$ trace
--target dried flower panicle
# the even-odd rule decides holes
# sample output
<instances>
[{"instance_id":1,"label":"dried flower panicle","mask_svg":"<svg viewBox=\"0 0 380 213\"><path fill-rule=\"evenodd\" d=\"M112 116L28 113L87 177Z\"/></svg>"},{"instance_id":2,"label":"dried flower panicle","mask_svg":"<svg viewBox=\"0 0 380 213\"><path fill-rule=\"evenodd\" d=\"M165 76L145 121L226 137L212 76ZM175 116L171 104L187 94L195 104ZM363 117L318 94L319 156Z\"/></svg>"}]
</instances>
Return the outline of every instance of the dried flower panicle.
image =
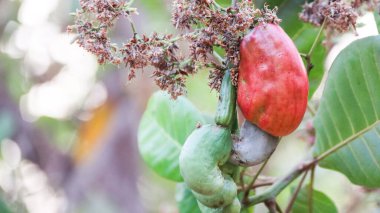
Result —
<instances>
[{"instance_id":1,"label":"dried flower panicle","mask_svg":"<svg viewBox=\"0 0 380 213\"><path fill-rule=\"evenodd\" d=\"M184 93L185 82L187 76L194 73L195 68L195 64L192 60L177 56L176 52L178 48L176 43L176 39L172 39L172 35L159 36L156 32L152 36L148 37L144 35L140 38L131 38L128 42L124 44L120 51L123 56L122 60L126 66L130 68L128 79L134 79L136 69L141 69L147 66L151 66L155 68L152 76L153 76L157 85L163 90L169 91L173 98L175 98Z\"/></svg>"},{"instance_id":2,"label":"dried flower panicle","mask_svg":"<svg viewBox=\"0 0 380 213\"><path fill-rule=\"evenodd\" d=\"M233 84L237 86L238 68L240 59L239 46L242 38L248 30L252 28L258 22L280 22L275 14L277 10L271 10L266 7L261 11L254 8L251 1L243 1L239 3L234 7L222 8L213 1L201 0L187 1L189 0L175 0L173 4L174 8L172 18L173 25L179 29L189 29L196 26L203 26L203 29L197 29L191 34L184 35L190 43L190 55L193 60L202 62L205 64L209 63L208 55L212 54L215 46L223 48L225 52L226 62L229 63L223 66L228 66L231 70L231 76L233 80ZM210 73L210 79L209 86L213 89L219 90L223 75L220 68L214 68Z\"/></svg>"},{"instance_id":3,"label":"dried flower panicle","mask_svg":"<svg viewBox=\"0 0 380 213\"><path fill-rule=\"evenodd\" d=\"M135 12L135 8L130 8L127 3L123 0L80 0L81 9L77 10L75 14L75 24L67 27L69 32L75 31L77 34L76 42L83 48L97 56L98 59L98 63L102 64L107 63L120 64L119 50L116 44L112 43L109 38L108 33L110 29L121 16L128 17L131 13Z\"/></svg>"},{"instance_id":4,"label":"dried flower panicle","mask_svg":"<svg viewBox=\"0 0 380 213\"><path fill-rule=\"evenodd\" d=\"M169 92L174 99L186 92L185 87L186 78L201 68L211 68L209 85L213 89L219 90L224 72L227 67L231 70L232 83L237 84L239 59L239 46L242 38L248 30L253 28L257 22L280 22L276 15L276 10L270 10L266 7L262 10L254 9L252 1L243 1L229 8L222 8L213 0L174 0L172 20L174 27L188 31L177 37L170 35L161 36L156 33L150 36L136 34L120 47L111 42L108 35L117 20L123 16L129 19L131 14L136 13L136 9L131 7L131 3L124 0L80 0L81 9L75 13L75 24L68 27L68 32L75 31L78 35L76 41L83 48L97 56L99 63L125 64L129 71L128 79L133 79L136 75L136 70L150 66L154 68L152 76L155 82L161 89ZM218 66L211 56L214 52L214 47L219 47L225 50L225 60ZM184 38L189 42L189 57L184 57L179 53L177 41Z\"/></svg>"},{"instance_id":5,"label":"dried flower panicle","mask_svg":"<svg viewBox=\"0 0 380 213\"><path fill-rule=\"evenodd\" d=\"M97 56L98 63L102 64L107 63L118 64L123 63L128 67L130 71L128 76L129 80L134 78L136 69L141 69L150 65L156 69L153 73L156 83L161 89L166 90L175 98L185 92L185 77L193 72L195 64L190 60L186 60L182 57L179 57L176 51L178 47L176 43L176 39L172 39L172 35L159 36L156 32L151 36L135 36L127 41L121 48L111 42L108 34L111 29L119 18L123 16L128 18L131 14L136 12L136 8L131 8L129 3L123 0L80 0L81 9L75 13L75 24L68 27L69 32L75 31L77 34L76 42L83 48Z\"/></svg>"},{"instance_id":6,"label":"dried flower panicle","mask_svg":"<svg viewBox=\"0 0 380 213\"><path fill-rule=\"evenodd\" d=\"M258 20L259 22L270 23L275 23L279 24L281 21L282 20L278 18L276 14L277 14L277 10L278 10L277 6L272 9L270 9L268 4L266 3L265 3L263 8L264 9L260 10L260 18Z\"/></svg>"},{"instance_id":7,"label":"dried flower panicle","mask_svg":"<svg viewBox=\"0 0 380 213\"><path fill-rule=\"evenodd\" d=\"M361 10L360 9L364 9L364 11L372 11L377 12L379 15L380 13L380 0L354 0L351 2L351 6L354 8L359 9L358 13L361 14L363 11Z\"/></svg>"},{"instance_id":8,"label":"dried flower panicle","mask_svg":"<svg viewBox=\"0 0 380 213\"><path fill-rule=\"evenodd\" d=\"M303 6L303 10L300 15L300 19L304 21L312 24L317 26L321 26L325 19L326 21L326 26L330 28L338 30L340 32L344 32L349 30L351 25L355 29L356 22L358 15L351 5L341 0L316 0L313 2L307 3Z\"/></svg>"},{"instance_id":9,"label":"dried flower panicle","mask_svg":"<svg viewBox=\"0 0 380 213\"><path fill-rule=\"evenodd\" d=\"M96 18L100 23L105 24L110 27L113 26L115 19L119 18L121 16L128 16L130 11L124 9L127 5L125 0L80 0L80 4L82 9L82 12L95 14Z\"/></svg>"}]
</instances>

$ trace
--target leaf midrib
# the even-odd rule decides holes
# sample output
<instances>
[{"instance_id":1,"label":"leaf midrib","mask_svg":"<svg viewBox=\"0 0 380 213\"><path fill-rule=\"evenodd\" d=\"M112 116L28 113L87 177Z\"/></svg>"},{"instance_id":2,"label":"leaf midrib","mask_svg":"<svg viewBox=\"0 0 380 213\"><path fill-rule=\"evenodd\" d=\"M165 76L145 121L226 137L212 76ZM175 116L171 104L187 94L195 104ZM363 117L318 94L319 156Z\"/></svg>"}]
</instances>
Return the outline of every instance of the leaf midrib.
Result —
<instances>
[{"instance_id":1,"label":"leaf midrib","mask_svg":"<svg viewBox=\"0 0 380 213\"><path fill-rule=\"evenodd\" d=\"M361 130L350 136L344 140L340 142L326 151L316 157L316 161L320 161L327 157L331 154L345 146L359 137L367 132L371 130L375 127L380 123L380 120L376 120L374 123Z\"/></svg>"}]
</instances>

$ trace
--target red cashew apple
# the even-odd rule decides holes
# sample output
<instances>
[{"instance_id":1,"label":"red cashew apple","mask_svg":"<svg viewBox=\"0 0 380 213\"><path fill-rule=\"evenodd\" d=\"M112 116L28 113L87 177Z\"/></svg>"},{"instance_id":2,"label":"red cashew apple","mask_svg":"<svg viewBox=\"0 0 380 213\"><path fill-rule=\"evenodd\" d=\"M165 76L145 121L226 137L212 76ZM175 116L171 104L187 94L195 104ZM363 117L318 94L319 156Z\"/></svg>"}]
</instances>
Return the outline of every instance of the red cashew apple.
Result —
<instances>
[{"instance_id":1,"label":"red cashew apple","mask_svg":"<svg viewBox=\"0 0 380 213\"><path fill-rule=\"evenodd\" d=\"M268 24L262 23L257 26L247 35L243 39L240 46L240 61L237 97L238 104L245 118L273 136L284 136L289 134L295 130L299 125L304 115L307 106L308 96L308 77L303 62L297 49L293 42L278 24Z\"/></svg>"}]
</instances>

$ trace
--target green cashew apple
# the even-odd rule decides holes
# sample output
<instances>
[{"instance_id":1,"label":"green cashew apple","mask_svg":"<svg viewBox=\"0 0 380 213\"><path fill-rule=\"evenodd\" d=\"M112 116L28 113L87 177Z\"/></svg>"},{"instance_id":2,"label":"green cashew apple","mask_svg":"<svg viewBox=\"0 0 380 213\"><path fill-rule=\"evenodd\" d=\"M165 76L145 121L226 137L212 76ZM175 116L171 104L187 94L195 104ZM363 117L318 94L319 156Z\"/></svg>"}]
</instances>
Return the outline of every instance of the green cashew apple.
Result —
<instances>
[{"instance_id":1,"label":"green cashew apple","mask_svg":"<svg viewBox=\"0 0 380 213\"><path fill-rule=\"evenodd\" d=\"M181 151L179 159L180 169L181 174L189 188L200 194L207 195L212 195L221 191L225 184L225 179L219 167L225 163L229 158L232 146L232 141L229 129L214 125L206 125L194 130L187 139Z\"/></svg>"},{"instance_id":2,"label":"green cashew apple","mask_svg":"<svg viewBox=\"0 0 380 213\"><path fill-rule=\"evenodd\" d=\"M303 118L306 109L308 98L308 77L303 62L297 49L293 42L278 24L265 23L261 23L248 34L243 39L240 45L240 56L239 73L237 93L237 102L245 118L273 136L284 136L289 134L297 128Z\"/></svg>"}]
</instances>

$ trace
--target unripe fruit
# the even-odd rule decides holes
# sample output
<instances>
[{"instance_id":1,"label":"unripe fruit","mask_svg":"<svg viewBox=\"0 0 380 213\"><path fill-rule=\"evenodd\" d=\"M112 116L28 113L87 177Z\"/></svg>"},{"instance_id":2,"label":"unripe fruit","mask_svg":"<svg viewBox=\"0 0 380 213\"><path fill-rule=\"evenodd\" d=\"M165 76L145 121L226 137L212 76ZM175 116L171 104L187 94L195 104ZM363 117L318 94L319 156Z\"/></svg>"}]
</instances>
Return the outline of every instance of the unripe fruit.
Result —
<instances>
[{"instance_id":1,"label":"unripe fruit","mask_svg":"<svg viewBox=\"0 0 380 213\"><path fill-rule=\"evenodd\" d=\"M187 139L181 151L179 159L180 169L181 174L189 188L200 194L207 195L212 195L221 191L225 184L225 179L219 167L228 161L232 146L232 141L229 129L214 125L206 125L194 130Z\"/></svg>"},{"instance_id":2,"label":"unripe fruit","mask_svg":"<svg viewBox=\"0 0 380 213\"><path fill-rule=\"evenodd\" d=\"M219 102L216 113L215 119L215 123L222 126L227 127L232 127L230 126L234 124L233 123L236 113L236 90L234 86L232 84L229 70L227 70L224 75L220 91Z\"/></svg>"},{"instance_id":3,"label":"unripe fruit","mask_svg":"<svg viewBox=\"0 0 380 213\"><path fill-rule=\"evenodd\" d=\"M198 205L202 213L240 213L241 211L241 206L240 202L238 198L235 198L231 204L223 208L210 208L204 205L198 201Z\"/></svg>"},{"instance_id":4,"label":"unripe fruit","mask_svg":"<svg viewBox=\"0 0 380 213\"><path fill-rule=\"evenodd\" d=\"M308 98L308 80L306 71L304 65L297 49L293 42L278 24L266 24L262 23L257 26L247 35L243 39L240 46L240 61L237 97L238 104L245 118L256 125L263 130L275 136L281 136L288 135L298 127L302 119L306 109Z\"/></svg>"},{"instance_id":5,"label":"unripe fruit","mask_svg":"<svg viewBox=\"0 0 380 213\"><path fill-rule=\"evenodd\" d=\"M237 187L233 179L227 175L225 178L223 189L218 192L212 195L204 195L197 193L194 190L193 193L197 200L204 205L210 208L218 208L225 207L229 205L233 202L237 195Z\"/></svg>"}]
</instances>

